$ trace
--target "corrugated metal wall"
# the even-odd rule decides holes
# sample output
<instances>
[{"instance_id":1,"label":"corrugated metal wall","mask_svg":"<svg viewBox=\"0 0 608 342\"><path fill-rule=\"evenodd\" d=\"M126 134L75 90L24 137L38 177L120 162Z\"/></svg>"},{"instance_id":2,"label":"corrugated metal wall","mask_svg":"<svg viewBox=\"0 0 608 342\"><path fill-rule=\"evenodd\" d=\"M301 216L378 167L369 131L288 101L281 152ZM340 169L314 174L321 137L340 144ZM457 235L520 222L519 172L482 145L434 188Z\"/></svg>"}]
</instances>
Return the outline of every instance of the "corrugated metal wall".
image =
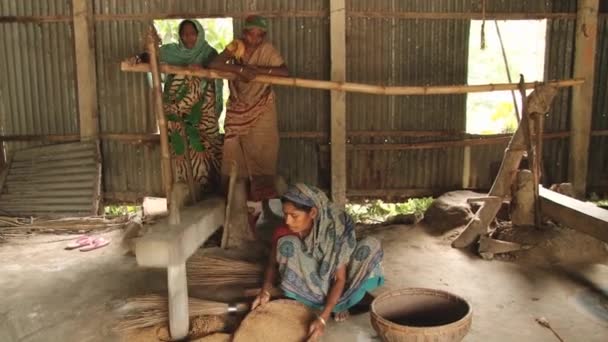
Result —
<instances>
[{"instance_id":1,"label":"corrugated metal wall","mask_svg":"<svg viewBox=\"0 0 608 342\"><path fill-rule=\"evenodd\" d=\"M0 83L0 128L3 134L22 135L49 134L71 134L78 133L78 120L75 84L75 67L73 35L71 22L58 20L40 23L0 23L0 73L3 79ZM0 1L0 16L71 16L71 7L63 0L40 1L31 0L27 1ZM8 143L6 149L11 150L26 147L35 143Z\"/></svg>"},{"instance_id":2,"label":"corrugated metal wall","mask_svg":"<svg viewBox=\"0 0 608 342\"><path fill-rule=\"evenodd\" d=\"M121 72L119 63L127 57L143 51L143 45L141 39L149 24L149 21L109 20L95 20L95 41L100 129L105 133L157 133L156 119L151 106L151 91L145 74ZM142 145L130 144L114 141L104 141L102 145L104 185L105 192L116 198L128 198L135 194L139 197L145 194L158 195L162 194L160 170L160 149L158 144ZM154 2L148 1L103 1L99 0L94 2L94 13L102 15L123 13L132 14L146 12Z\"/></svg>"},{"instance_id":3,"label":"corrugated metal wall","mask_svg":"<svg viewBox=\"0 0 608 342\"><path fill-rule=\"evenodd\" d=\"M468 54L468 44L463 44L468 40L469 20L428 20L367 17L363 15L347 19L347 80L354 82L395 85L419 85L464 84L467 79L466 62ZM462 180L463 149L459 147L452 148L398 151L354 151L349 153L347 170L353 170L348 174L347 192L386 189L445 189L459 187ZM347 127L349 131L370 130L446 130L462 132L466 125L466 95L430 96L404 96L394 97L354 94L350 92L347 96ZM374 1L354 0L349 2L348 10L360 12L375 11L467 11L468 2L440 1ZM438 139L402 137L375 136L350 139L352 143L380 144L387 143L410 143Z\"/></svg>"},{"instance_id":4,"label":"corrugated metal wall","mask_svg":"<svg viewBox=\"0 0 608 342\"><path fill-rule=\"evenodd\" d=\"M604 13L600 18L598 25L599 29L598 36L598 50L596 63L597 71L595 74L594 114L592 124L593 129L598 130L608 130L608 13ZM593 136L591 140L590 161L588 179L589 189L608 193L608 136ZM606 6L606 12L608 12L608 4L605 0Z\"/></svg>"},{"instance_id":5,"label":"corrugated metal wall","mask_svg":"<svg viewBox=\"0 0 608 342\"><path fill-rule=\"evenodd\" d=\"M235 16L235 32L239 32L243 13L250 11L270 12L270 39L283 54L293 76L316 79L329 79L330 69L328 0L301 1L243 0L238 1L94 0L94 9L100 127L103 133L155 133L156 125L150 102L149 89L145 74L119 72L119 61L141 50L140 38L154 14L200 13L211 16L226 14ZM481 2L466 0L367 1L351 0L347 2L347 77L349 81L377 84L404 85L461 84L466 83L469 24L468 19L406 19L366 16L365 12L481 12ZM54 16L43 23L0 23L0 69L7 81L0 84L0 117L3 134L77 134L78 130L70 1L61 0L43 1L1 1L0 16ZM492 165L500 161L505 144L471 147L466 160L463 147L380 151L358 150L348 152L348 190L358 192L369 190L420 189L442 190L460 187L463 183L473 188L489 188L492 180ZM282 134L279 171L290 181L304 181L329 188L329 167L328 141L330 112L329 92L297 88L277 87L280 130ZM439 131L464 132L466 117L466 95L399 97L347 94L347 128L349 132L382 130ZM103 143L105 191L117 197L124 195L161 195L158 146L107 141ZM555 19L548 22L547 41L546 78L571 78L574 31L574 19ZM607 129L607 58L606 19L604 15L601 20L596 101L593 129ZM487 12L576 12L576 1L529 0L525 1L487 1ZM568 138L550 140L545 146L545 176L550 183L567 179ZM606 137L593 137L589 178L590 188L608 186L606 148ZM570 92L562 89L546 122L548 133L569 130ZM352 136L348 142L369 144L410 143L456 139L443 137ZM464 160L471 161L467 179L463 180ZM10 148L27 145L11 143Z\"/></svg>"}]
</instances>

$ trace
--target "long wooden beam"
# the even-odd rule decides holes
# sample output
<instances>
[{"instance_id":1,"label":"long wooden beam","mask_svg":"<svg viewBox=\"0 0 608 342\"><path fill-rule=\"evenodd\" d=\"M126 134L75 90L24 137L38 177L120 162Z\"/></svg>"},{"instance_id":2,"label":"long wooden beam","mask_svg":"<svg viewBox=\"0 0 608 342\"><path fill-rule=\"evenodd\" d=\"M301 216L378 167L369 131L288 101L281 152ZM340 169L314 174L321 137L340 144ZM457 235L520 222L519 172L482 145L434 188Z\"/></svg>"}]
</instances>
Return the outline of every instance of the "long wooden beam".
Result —
<instances>
[{"instance_id":1,"label":"long wooden beam","mask_svg":"<svg viewBox=\"0 0 608 342\"><path fill-rule=\"evenodd\" d=\"M342 89L331 89L331 123L330 127L331 155L331 193L333 201L338 205L343 207L346 203L347 174L346 169L346 92ZM331 78L334 83L341 84L345 84L346 78L346 9L345 0L330 0L330 25L331 69Z\"/></svg>"},{"instance_id":2,"label":"long wooden beam","mask_svg":"<svg viewBox=\"0 0 608 342\"><path fill-rule=\"evenodd\" d=\"M484 135L470 134L453 131L426 131L372 130L359 130L355 131L347 131L347 138L402 137L434 137L438 136L454 138L458 138L461 140L451 140L405 144L348 144L352 150L365 150L368 145L374 146L378 145L385 146L377 149L390 150L409 149L409 145L420 147L430 144L437 144L437 147L448 147L452 144L458 143L471 146L476 145L490 145L508 142L512 134L500 134ZM135 144L159 143L160 135L156 133L100 133L99 138L103 141L112 141ZM48 135L0 135L0 142L29 141L60 142L77 142L81 137L77 134L50 134ZM280 138L289 139L327 139L329 135L322 131L290 131L279 133ZM566 131L542 134L544 140L570 137L571 133ZM608 130L595 130L591 132L591 136L608 136Z\"/></svg>"},{"instance_id":3,"label":"long wooden beam","mask_svg":"<svg viewBox=\"0 0 608 342\"><path fill-rule=\"evenodd\" d=\"M307 88L348 92L366 93L380 95L437 95L458 94L512 90L518 90L518 83L513 83L474 85L449 85L427 86L389 86L365 84L340 81L330 81L260 75L251 81L276 85ZM211 69L194 69L163 64L160 66L161 72L169 74L197 76L214 79L234 79L235 75L229 72L224 72ZM541 84L546 84L558 87L571 87L583 84L585 79L568 79L545 82L529 82L524 84L525 89L532 89ZM134 65L124 60L121 64L121 70L128 72L150 72L149 64L140 64Z\"/></svg>"},{"instance_id":4,"label":"long wooden beam","mask_svg":"<svg viewBox=\"0 0 608 342\"><path fill-rule=\"evenodd\" d=\"M77 98L79 117L80 136L82 141L95 140L98 138L98 107L97 90L96 69L95 46L93 32L94 23L92 22L93 8L93 4L87 0L72 0L74 43L74 47L76 66L76 78Z\"/></svg>"},{"instance_id":5,"label":"long wooden beam","mask_svg":"<svg viewBox=\"0 0 608 342\"><path fill-rule=\"evenodd\" d=\"M591 203L581 201L544 188L541 185L539 188L541 211L543 215L554 221L570 228L594 237L608 243L608 210L602 209Z\"/></svg>"},{"instance_id":6,"label":"long wooden beam","mask_svg":"<svg viewBox=\"0 0 608 342\"><path fill-rule=\"evenodd\" d=\"M577 197L581 198L586 194L591 124L593 112L593 103L595 68L598 27L598 16L599 0L579 0L576 27L574 62L573 72L575 77L585 78L585 82L581 87L573 88L571 107L570 122L572 134L570 141L569 177Z\"/></svg>"}]
</instances>

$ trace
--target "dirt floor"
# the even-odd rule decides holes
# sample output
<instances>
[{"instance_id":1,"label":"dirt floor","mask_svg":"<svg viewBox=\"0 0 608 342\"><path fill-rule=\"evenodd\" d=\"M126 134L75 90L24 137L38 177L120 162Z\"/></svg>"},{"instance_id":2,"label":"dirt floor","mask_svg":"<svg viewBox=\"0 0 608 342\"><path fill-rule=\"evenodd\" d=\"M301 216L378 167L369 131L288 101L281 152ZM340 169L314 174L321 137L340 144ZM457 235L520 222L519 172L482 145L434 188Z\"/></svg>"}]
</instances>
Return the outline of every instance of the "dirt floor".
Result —
<instances>
[{"instance_id":1,"label":"dirt floor","mask_svg":"<svg viewBox=\"0 0 608 342\"><path fill-rule=\"evenodd\" d=\"M498 260L486 261L470 253L450 248L455 231L439 236L429 235L423 226L402 226L383 227L373 234L382 240L385 251L384 266L387 280L386 286L378 292L405 287L422 287L446 290L462 296L470 301L474 312L472 329L464 341L558 341L550 331L535 322L535 317L545 317L565 341L608 341L608 263L605 259L580 265L555 264L548 268ZM63 250L66 241L51 242L67 237L47 235L0 244L0 334L0 341L115 341L119 338L111 332L113 310L125 297L153 292L161 293L166 290L165 272L161 270L138 268L133 257L124 255L117 242L122 232L116 231L103 235L115 240L110 246L87 253ZM369 322L369 313L351 317L347 323L330 323L323 341L379 341Z\"/></svg>"}]
</instances>

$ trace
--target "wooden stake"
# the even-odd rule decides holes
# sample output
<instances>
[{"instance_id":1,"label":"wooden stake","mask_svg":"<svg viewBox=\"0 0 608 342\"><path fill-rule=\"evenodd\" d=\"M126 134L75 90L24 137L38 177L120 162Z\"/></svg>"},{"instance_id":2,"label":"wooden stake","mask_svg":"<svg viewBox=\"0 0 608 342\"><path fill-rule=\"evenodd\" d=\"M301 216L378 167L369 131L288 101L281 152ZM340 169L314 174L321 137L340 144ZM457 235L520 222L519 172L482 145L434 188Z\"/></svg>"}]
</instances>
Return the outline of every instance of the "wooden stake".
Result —
<instances>
[{"instance_id":1,"label":"wooden stake","mask_svg":"<svg viewBox=\"0 0 608 342\"><path fill-rule=\"evenodd\" d=\"M252 82L257 82L285 86L363 93L379 95L435 95L458 94L512 90L517 90L519 85L516 83L476 85L451 85L429 86L387 86L335 81L316 80L262 75L258 75ZM168 65L161 65L160 69L162 73L181 75L190 75L214 79L236 79L235 75L229 72L218 71L211 69L193 69ZM582 79L567 79L545 82L546 83L539 82L527 83L524 85L526 89L534 89L535 85L541 85L545 84L560 87L568 87L580 85L586 82ZM134 65L127 61L121 62L121 70L128 72L150 72L150 66L146 64L138 64Z\"/></svg>"},{"instance_id":2,"label":"wooden stake","mask_svg":"<svg viewBox=\"0 0 608 342\"><path fill-rule=\"evenodd\" d=\"M234 190L236 182L238 175L238 167L236 161L232 160L232 166L230 172L228 189L226 210L224 223L223 232L221 243L221 248L226 249L229 241L230 227L230 221L232 208L232 204L234 195Z\"/></svg>"},{"instance_id":3,"label":"wooden stake","mask_svg":"<svg viewBox=\"0 0 608 342\"><path fill-rule=\"evenodd\" d=\"M159 67L158 45L160 44L160 40L154 27L151 25L148 30L146 41L146 47L150 57L150 64L147 69L152 73L154 96L154 109L159 126L161 149L161 165L164 191L167 199L167 207L170 212L171 203L171 195L173 180L171 158L169 147L167 123L164 113L162 100L161 81L160 75L161 71Z\"/></svg>"}]
</instances>

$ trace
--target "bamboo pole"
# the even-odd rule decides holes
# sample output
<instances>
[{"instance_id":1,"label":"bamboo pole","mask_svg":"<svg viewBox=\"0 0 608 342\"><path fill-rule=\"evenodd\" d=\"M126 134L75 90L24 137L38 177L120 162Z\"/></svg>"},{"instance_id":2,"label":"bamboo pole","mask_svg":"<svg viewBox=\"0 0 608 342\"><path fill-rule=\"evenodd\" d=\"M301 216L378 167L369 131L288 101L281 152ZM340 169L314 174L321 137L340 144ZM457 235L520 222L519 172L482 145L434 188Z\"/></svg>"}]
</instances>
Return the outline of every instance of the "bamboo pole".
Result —
<instances>
[{"instance_id":1,"label":"bamboo pole","mask_svg":"<svg viewBox=\"0 0 608 342\"><path fill-rule=\"evenodd\" d=\"M563 12L559 13L537 12L484 12L419 12L397 11L348 11L347 16L351 18L364 18L385 19L389 18L404 19L431 20L495 20L510 20L553 19L576 19L576 13L571 13Z\"/></svg>"},{"instance_id":2,"label":"bamboo pole","mask_svg":"<svg viewBox=\"0 0 608 342\"><path fill-rule=\"evenodd\" d=\"M163 186L167 202L167 207L170 212L171 204L171 197L173 178L172 172L171 157L169 149L168 133L167 124L163 109L161 86L161 81L159 64L158 47L160 42L155 28L151 25L148 30L146 41L146 47L150 57L150 62L149 69L152 73L154 96L154 109L159 126L161 149L161 166L163 182Z\"/></svg>"},{"instance_id":3,"label":"bamboo pole","mask_svg":"<svg viewBox=\"0 0 608 342\"><path fill-rule=\"evenodd\" d=\"M328 90L333 90L381 95L437 95L458 94L512 90L518 90L518 83L475 85L451 85L429 86L387 86L356 83L306 79L262 75L259 75L251 82L255 82L286 86ZM232 73L209 69L193 69L186 67L180 67L163 64L160 68L161 72L168 74L185 75L195 76L213 79L226 79L231 80L237 77ZM547 83L535 82L525 83L525 89L533 89L537 85L547 84L559 87L570 87L583 84L585 79L568 79L545 82ZM132 64L128 61L122 61L120 70L128 72L149 72L151 67L147 64Z\"/></svg>"},{"instance_id":4,"label":"bamboo pole","mask_svg":"<svg viewBox=\"0 0 608 342\"><path fill-rule=\"evenodd\" d=\"M347 138L360 137L364 138L385 137L427 137L442 136L463 139L461 140L451 140L435 142L428 142L408 144L350 144L351 148L359 149L363 146L397 146L396 150L400 146L424 146L427 144L436 144L437 147L449 146L456 143L464 143L464 146L487 145L502 143L510 140L511 134L478 135L452 131L421 131L363 130L361 131L353 131L347 132ZM138 133L134 134L126 133L106 133L100 135L101 140L137 144L158 144L160 141L160 135L156 133ZM79 135L0 135L0 141L10 142L15 141L69 142L75 142L79 141ZM321 139L329 137L326 132L318 131L297 131L293 132L281 132L279 137L289 139ZM572 134L568 131L543 133L543 140L561 138L568 138ZM608 130L595 130L591 132L591 136L608 136Z\"/></svg>"}]
</instances>

